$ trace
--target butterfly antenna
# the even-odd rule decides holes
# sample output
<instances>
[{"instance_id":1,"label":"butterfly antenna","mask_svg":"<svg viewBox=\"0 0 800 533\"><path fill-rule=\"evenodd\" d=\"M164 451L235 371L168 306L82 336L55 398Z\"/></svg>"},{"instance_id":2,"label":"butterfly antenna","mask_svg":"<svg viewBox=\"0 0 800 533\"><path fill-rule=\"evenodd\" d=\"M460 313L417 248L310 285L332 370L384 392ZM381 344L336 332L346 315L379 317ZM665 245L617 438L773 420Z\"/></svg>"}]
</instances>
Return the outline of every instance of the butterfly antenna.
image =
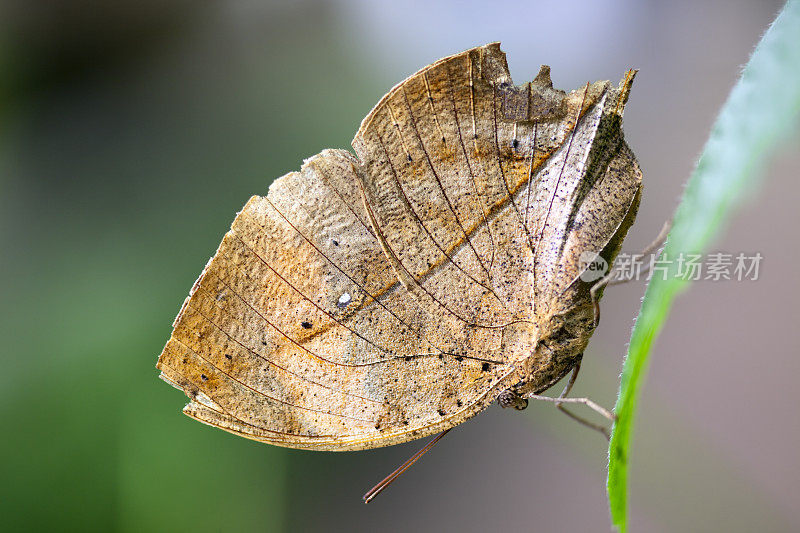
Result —
<instances>
[{"instance_id":1,"label":"butterfly antenna","mask_svg":"<svg viewBox=\"0 0 800 533\"><path fill-rule=\"evenodd\" d=\"M411 467L414 463L426 453L446 434L451 430L447 429L436 436L423 448L417 452L405 462L368 491L362 498L364 503L368 503L378 495L398 477Z\"/></svg>"}]
</instances>

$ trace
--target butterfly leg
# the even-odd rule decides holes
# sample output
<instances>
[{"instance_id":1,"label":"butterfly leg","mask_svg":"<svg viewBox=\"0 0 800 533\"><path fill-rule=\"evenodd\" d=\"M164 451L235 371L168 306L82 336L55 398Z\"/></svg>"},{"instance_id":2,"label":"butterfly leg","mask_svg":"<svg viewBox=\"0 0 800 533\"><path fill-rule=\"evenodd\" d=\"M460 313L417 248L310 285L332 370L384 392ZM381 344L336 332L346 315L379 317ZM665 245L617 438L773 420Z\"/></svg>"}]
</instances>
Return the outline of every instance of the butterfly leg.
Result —
<instances>
[{"instance_id":1,"label":"butterfly leg","mask_svg":"<svg viewBox=\"0 0 800 533\"><path fill-rule=\"evenodd\" d=\"M530 399L548 401L555 403L557 408L566 414L571 418L584 425L599 432L605 436L607 440L610 440L610 434L608 428L602 425L591 422L573 413L562 404L567 403L579 403L587 406L612 422L616 421L616 417L613 413L587 398L568 398L567 396L571 390L576 380L580 367L580 361L575 366L568 382L558 398L533 394L525 396Z\"/></svg>"},{"instance_id":2,"label":"butterfly leg","mask_svg":"<svg viewBox=\"0 0 800 533\"><path fill-rule=\"evenodd\" d=\"M637 279L638 275L647 273L653 263L648 263L644 268L639 270L636 276L632 275L625 277L620 277L618 271L613 269L606 275L598 280L590 289L590 294L594 310L594 323L595 327L599 323L600 313L598 293L606 286L623 284ZM673 221L670 219L665 222L656 239L645 248L639 255L644 256L648 255L659 249L665 242Z\"/></svg>"}]
</instances>

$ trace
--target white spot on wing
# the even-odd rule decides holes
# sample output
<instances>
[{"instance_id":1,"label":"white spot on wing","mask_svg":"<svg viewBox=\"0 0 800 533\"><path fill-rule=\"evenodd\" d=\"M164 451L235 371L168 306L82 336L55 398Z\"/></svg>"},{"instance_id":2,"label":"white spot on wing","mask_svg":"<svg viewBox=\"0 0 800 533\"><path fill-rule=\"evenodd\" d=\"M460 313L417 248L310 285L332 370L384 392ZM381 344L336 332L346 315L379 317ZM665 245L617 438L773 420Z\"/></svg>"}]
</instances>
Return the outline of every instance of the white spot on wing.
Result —
<instances>
[{"instance_id":1,"label":"white spot on wing","mask_svg":"<svg viewBox=\"0 0 800 533\"><path fill-rule=\"evenodd\" d=\"M351 301L352 299L350 294L346 292L339 297L339 298L337 303L338 307L342 308L347 306Z\"/></svg>"}]
</instances>

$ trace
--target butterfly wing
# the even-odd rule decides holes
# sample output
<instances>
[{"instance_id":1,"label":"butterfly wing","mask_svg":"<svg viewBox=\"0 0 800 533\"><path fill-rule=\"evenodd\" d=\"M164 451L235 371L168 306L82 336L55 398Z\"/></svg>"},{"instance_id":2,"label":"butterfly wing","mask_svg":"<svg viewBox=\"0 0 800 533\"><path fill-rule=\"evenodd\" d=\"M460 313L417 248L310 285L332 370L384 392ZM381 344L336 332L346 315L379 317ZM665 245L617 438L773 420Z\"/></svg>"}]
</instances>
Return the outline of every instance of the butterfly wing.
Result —
<instances>
[{"instance_id":1,"label":"butterfly wing","mask_svg":"<svg viewBox=\"0 0 800 533\"><path fill-rule=\"evenodd\" d=\"M606 85L597 83L568 95L553 90L545 71L527 88L513 88L500 46L493 44L446 58L412 76L389 92L365 119L353 142L358 159L343 150L327 150L305 162L302 168L275 181L266 197L254 196L241 211L189 295L174 324L174 330L157 363L165 380L186 392L191 400L183 412L201 421L244 436L282 446L326 450L363 449L404 442L453 427L486 407L514 378L514 362L531 353L537 336L534 309L538 177L564 146L581 118L606 93Z\"/></svg>"},{"instance_id":2,"label":"butterfly wing","mask_svg":"<svg viewBox=\"0 0 800 533\"><path fill-rule=\"evenodd\" d=\"M616 255L623 239L634 219L639 203L642 175L633 153L624 140L621 125L622 112L636 71L629 71L619 87L606 90L595 105L585 113L578 127L573 130L566 142L540 171L534 191L536 198L531 204L534 223L532 229L536 243L534 259L535 279L535 300L540 308L537 317L540 323L555 315L566 313L576 302L575 297L583 288L577 280L587 266L587 258L600 253L611 263Z\"/></svg>"}]
</instances>

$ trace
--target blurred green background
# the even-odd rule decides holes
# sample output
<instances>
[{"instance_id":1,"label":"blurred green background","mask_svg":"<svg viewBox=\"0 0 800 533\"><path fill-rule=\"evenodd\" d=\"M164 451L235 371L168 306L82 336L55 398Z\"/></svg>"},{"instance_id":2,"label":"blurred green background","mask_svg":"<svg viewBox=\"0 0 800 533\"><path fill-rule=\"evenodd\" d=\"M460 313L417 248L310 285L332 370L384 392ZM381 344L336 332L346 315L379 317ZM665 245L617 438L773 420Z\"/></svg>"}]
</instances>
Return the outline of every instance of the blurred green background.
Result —
<instances>
[{"instance_id":1,"label":"blurred green background","mask_svg":"<svg viewBox=\"0 0 800 533\"><path fill-rule=\"evenodd\" d=\"M561 416L549 405L534 405L522 414L493 408L459 428L374 503L364 507L359 495L420 447L414 443L373 451L337 454L294 451L251 442L199 424L180 414L185 397L159 380L154 366L182 300L248 196L265 192L271 182L325 147L347 147L363 116L394 83L440 57L500 39L517 84L532 79L541 63L551 64L555 85L568 90L594 79L619 79L627 67L641 69L625 116L626 135L645 172L645 193L638 221L625 247L634 252L650 241L674 207L716 113L750 51L781 5L779 1L749 2L544 2L540 3L312 1L284 2L90 1L32 2L8 0L0 4L0 358L0 521L2 530L157 531L608 531L604 487L606 448L602 438ZM761 252L765 257L758 282L699 283L679 303L655 351L632 457L631 531L800 531L800 425L795 381L800 372L797 236L800 151L795 140L768 170L767 189L754 198L717 248L729 252ZM644 286L635 284L606 291L602 323L587 353L576 393L613 405L622 355Z\"/></svg>"}]
</instances>

